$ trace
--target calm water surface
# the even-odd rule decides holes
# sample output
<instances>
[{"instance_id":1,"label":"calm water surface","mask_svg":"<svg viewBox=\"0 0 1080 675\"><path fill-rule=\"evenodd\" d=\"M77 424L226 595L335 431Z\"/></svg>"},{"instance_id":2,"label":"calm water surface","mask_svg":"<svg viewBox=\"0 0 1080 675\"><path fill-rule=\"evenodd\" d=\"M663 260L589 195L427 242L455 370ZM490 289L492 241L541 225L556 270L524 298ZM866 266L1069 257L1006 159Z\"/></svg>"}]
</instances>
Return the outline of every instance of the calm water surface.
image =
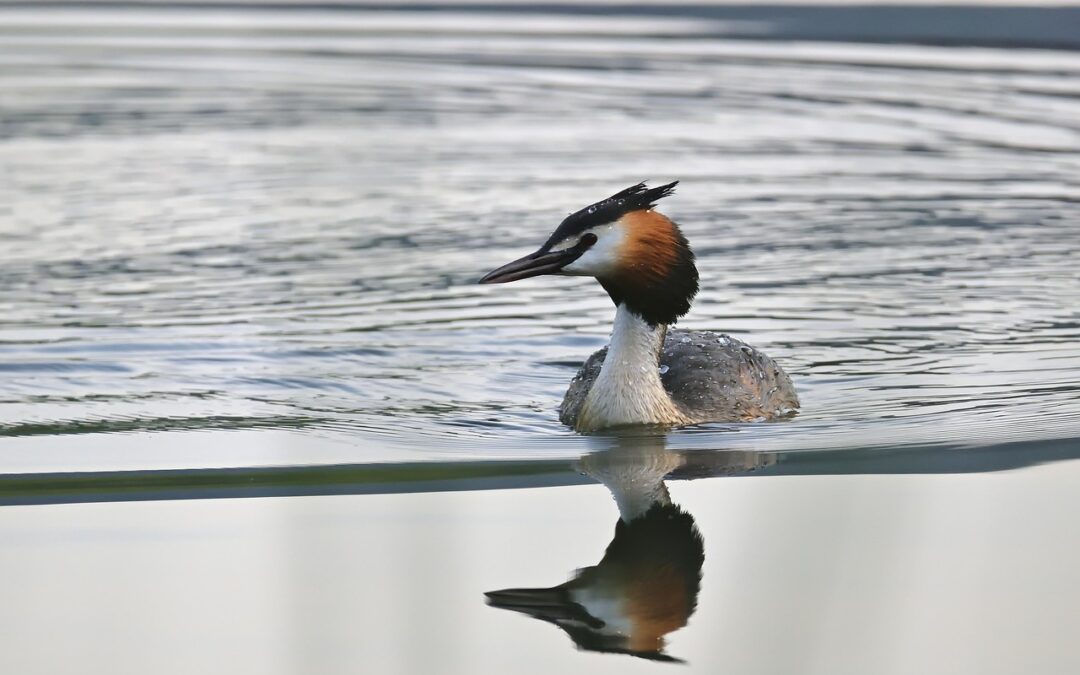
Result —
<instances>
[{"instance_id":1,"label":"calm water surface","mask_svg":"<svg viewBox=\"0 0 1080 675\"><path fill-rule=\"evenodd\" d=\"M889 672L1006 672L1075 670L1065 636L1076 627L1075 462L1010 473L956 476L1080 457L1080 9L1010 8L854 10L645 6L623 13L594 8L416 5L411 8L193 7L0 3L0 474L0 500L6 504L464 489L465 493L6 507L4 576L25 579L1 623L18 672L60 672L77 661L34 661L57 615L74 651L109 673L206 670L199 657L161 662L189 639L222 663L264 663L250 672L342 672L382 663L382 672L505 672L513 662L552 668L659 668L648 661L572 653L558 629L483 605L483 591L556 584L601 559L617 516L602 487L480 492L475 489L587 483L579 457L611 446L560 427L555 409L578 364L605 342L614 308L593 280L552 277L492 288L474 284L485 271L535 248L566 213L640 180L682 180L665 211L681 223L697 254L704 285L685 327L728 332L761 347L792 373L804 410L791 422L709 425L670 432L658 447L679 457L675 477L758 476L679 483L671 492L703 531L706 554L699 611L670 646L675 657L735 672ZM417 640L446 657L442 662L409 655ZM374 653L356 635L383 635Z\"/></svg>"}]
</instances>

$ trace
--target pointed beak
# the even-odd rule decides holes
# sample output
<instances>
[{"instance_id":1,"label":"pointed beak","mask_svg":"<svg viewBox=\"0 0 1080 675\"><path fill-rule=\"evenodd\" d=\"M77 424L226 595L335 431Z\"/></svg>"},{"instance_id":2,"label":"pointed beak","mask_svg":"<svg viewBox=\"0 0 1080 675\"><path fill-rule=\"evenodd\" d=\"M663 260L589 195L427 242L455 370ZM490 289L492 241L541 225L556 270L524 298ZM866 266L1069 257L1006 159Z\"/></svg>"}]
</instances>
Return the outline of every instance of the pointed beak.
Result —
<instances>
[{"instance_id":1,"label":"pointed beak","mask_svg":"<svg viewBox=\"0 0 1080 675\"><path fill-rule=\"evenodd\" d=\"M500 267L490 272L480 279L479 283L484 284L505 283L537 276L556 273L582 255L585 249L580 247L574 247L561 251L546 251L542 249Z\"/></svg>"}]
</instances>

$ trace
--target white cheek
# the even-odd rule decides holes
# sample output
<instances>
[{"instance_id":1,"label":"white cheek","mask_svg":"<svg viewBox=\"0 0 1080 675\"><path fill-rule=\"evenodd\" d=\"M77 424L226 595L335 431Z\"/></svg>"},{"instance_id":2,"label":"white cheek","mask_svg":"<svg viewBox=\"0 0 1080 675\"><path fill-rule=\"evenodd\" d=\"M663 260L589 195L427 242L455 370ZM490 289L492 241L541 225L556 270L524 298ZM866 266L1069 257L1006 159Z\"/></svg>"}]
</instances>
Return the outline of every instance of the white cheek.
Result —
<instances>
[{"instance_id":1,"label":"white cheek","mask_svg":"<svg viewBox=\"0 0 1080 675\"><path fill-rule=\"evenodd\" d=\"M579 258L562 269L561 273L566 275L589 276L601 276L616 269L620 259L620 252L624 238L624 233L621 227L613 224L590 230L598 237L598 241Z\"/></svg>"}]
</instances>

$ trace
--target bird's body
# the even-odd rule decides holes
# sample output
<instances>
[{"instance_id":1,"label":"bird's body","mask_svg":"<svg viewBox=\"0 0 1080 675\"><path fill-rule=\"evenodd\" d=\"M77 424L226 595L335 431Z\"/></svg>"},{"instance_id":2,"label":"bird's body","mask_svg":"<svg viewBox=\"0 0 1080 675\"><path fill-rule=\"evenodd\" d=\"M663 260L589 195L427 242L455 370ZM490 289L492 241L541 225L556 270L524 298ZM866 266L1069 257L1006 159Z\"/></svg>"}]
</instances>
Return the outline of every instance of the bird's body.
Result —
<instances>
[{"instance_id":1,"label":"bird's body","mask_svg":"<svg viewBox=\"0 0 1080 675\"><path fill-rule=\"evenodd\" d=\"M678 411L679 419L654 422L658 424L694 424L713 421L748 421L772 419L790 414L798 408L799 401L790 378L771 358L743 342L727 335L708 331L675 330L668 330L658 357L657 372L664 390ZM571 382L559 409L560 421L576 429L587 398L603 366L609 348L605 347L590 355Z\"/></svg>"},{"instance_id":2,"label":"bird's body","mask_svg":"<svg viewBox=\"0 0 1080 675\"><path fill-rule=\"evenodd\" d=\"M629 425L677 426L717 421L727 422L771 419L789 414L800 406L790 378L769 356L730 336L707 332L668 329L687 311L698 289L698 275L692 251L677 225L653 209L654 201L672 193L674 183L649 190L641 183L568 216L540 250L487 274L481 283L500 283L546 274L595 276L617 307L610 344L592 355L583 365L569 387L560 409L560 420L582 432Z\"/></svg>"}]
</instances>

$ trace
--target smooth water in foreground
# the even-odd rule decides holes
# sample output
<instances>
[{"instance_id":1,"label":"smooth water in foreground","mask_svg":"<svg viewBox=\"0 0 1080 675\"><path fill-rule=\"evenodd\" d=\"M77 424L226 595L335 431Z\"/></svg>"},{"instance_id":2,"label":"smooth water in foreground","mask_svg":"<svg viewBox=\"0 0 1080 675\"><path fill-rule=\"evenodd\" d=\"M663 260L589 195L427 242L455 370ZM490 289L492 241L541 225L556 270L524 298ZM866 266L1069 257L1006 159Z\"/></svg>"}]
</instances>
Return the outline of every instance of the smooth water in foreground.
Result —
<instances>
[{"instance_id":1,"label":"smooth water in foreground","mask_svg":"<svg viewBox=\"0 0 1080 675\"><path fill-rule=\"evenodd\" d=\"M559 629L485 603L484 592L552 586L595 564L596 605L611 592L637 607L678 596L662 653L712 673L1070 672L1080 665L1072 645L1080 602L1080 550L1075 543L1080 431L1080 8L583 6L426 3L409 9L231 5L214 8L0 2L0 505L0 574L13 582L0 613L0 664L5 672L538 672L666 668L653 660L575 652ZM580 436L558 425L555 409L579 362L605 343L613 307L591 279L545 278L491 288L474 284L485 271L536 248L566 213L640 180L683 182L664 210L682 225L698 256L703 288L683 327L729 332L765 350L791 373L804 407L794 420L768 424L710 424L653 437ZM672 500L702 534L704 557L676 576L653 574L669 564L638 553L674 547L671 528L607 549L618 515L594 464L631 445L623 464L667 467ZM596 625L545 596L542 608L593 630Z\"/></svg>"}]
</instances>

